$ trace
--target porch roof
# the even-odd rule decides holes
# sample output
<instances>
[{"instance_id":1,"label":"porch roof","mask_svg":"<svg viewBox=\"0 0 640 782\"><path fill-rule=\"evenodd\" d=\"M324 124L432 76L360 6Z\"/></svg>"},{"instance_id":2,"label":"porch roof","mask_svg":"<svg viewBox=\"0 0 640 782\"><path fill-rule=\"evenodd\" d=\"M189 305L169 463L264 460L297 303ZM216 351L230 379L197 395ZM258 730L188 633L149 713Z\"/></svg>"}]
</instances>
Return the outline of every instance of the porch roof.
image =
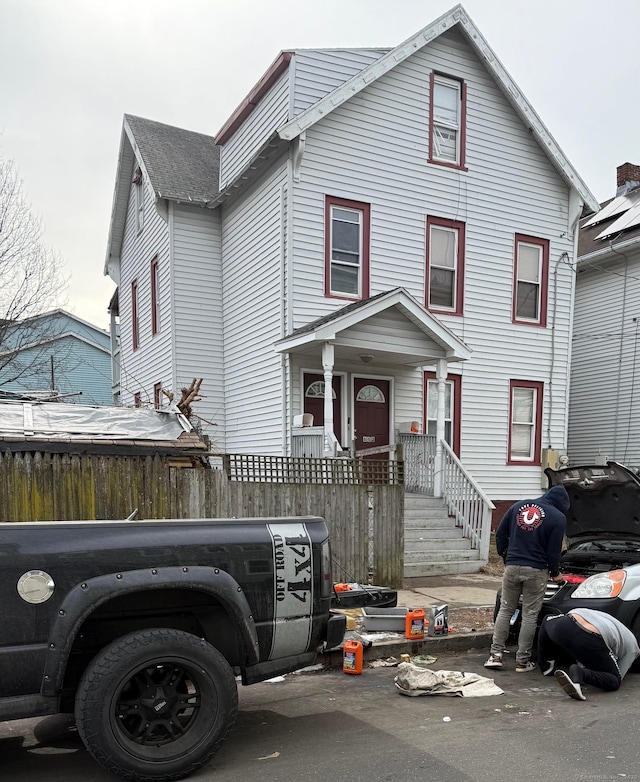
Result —
<instances>
[{"instance_id":1,"label":"porch roof","mask_svg":"<svg viewBox=\"0 0 640 782\"><path fill-rule=\"evenodd\" d=\"M380 364L414 366L428 365L442 358L449 362L466 360L471 357L472 350L420 304L404 288L397 288L348 305L299 328L275 344L276 352L312 355L320 351L322 343L331 342L338 349L341 359L349 361L360 361L363 355L370 355Z\"/></svg>"}]
</instances>

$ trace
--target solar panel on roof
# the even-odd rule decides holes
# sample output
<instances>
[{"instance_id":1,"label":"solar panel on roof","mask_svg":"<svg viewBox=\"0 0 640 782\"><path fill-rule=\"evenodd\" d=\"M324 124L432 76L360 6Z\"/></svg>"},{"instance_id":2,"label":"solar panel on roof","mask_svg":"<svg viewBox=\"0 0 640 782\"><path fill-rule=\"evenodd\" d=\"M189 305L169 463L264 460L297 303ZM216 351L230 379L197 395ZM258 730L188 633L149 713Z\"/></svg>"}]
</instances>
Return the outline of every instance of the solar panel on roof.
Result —
<instances>
[{"instance_id":1,"label":"solar panel on roof","mask_svg":"<svg viewBox=\"0 0 640 782\"><path fill-rule=\"evenodd\" d=\"M606 206L594 215L581 227L585 228L612 218L630 209L640 202L640 189L627 195L616 197Z\"/></svg>"},{"instance_id":2,"label":"solar panel on roof","mask_svg":"<svg viewBox=\"0 0 640 782\"><path fill-rule=\"evenodd\" d=\"M627 229L640 225L640 203L638 203L628 210L621 216L599 234L596 238L597 239L616 234Z\"/></svg>"}]
</instances>

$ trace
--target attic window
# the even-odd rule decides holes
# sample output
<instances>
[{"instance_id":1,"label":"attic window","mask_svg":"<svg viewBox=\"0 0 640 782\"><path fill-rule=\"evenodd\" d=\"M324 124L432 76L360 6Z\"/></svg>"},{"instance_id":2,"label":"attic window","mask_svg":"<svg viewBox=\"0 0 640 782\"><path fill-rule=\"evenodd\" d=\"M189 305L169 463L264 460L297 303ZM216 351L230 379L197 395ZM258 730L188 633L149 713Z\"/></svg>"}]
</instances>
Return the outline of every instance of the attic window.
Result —
<instances>
[{"instance_id":1,"label":"attic window","mask_svg":"<svg viewBox=\"0 0 640 782\"><path fill-rule=\"evenodd\" d=\"M429 162L460 168L466 170L465 161L466 126L466 84L461 80L432 73L430 80L429 154Z\"/></svg>"}]
</instances>

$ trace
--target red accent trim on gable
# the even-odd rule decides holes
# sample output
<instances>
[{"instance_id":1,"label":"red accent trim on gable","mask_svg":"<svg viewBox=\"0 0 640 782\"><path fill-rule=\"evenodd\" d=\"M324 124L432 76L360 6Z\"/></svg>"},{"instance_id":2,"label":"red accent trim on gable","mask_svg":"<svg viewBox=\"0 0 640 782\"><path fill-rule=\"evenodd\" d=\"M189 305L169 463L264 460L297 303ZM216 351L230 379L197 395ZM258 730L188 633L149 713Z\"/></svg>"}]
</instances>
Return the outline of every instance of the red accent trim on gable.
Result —
<instances>
[{"instance_id":1,"label":"red accent trim on gable","mask_svg":"<svg viewBox=\"0 0 640 782\"><path fill-rule=\"evenodd\" d=\"M216 135L214 140L217 145L224 144L236 131L257 106L259 102L289 66L293 53L289 51L283 51L271 65L249 94L236 109L231 116Z\"/></svg>"},{"instance_id":2,"label":"red accent trim on gable","mask_svg":"<svg viewBox=\"0 0 640 782\"><path fill-rule=\"evenodd\" d=\"M428 215L426 225L426 267L425 290L425 307L431 312L443 314L462 316L464 312L464 281L466 237L466 226L464 222L431 216ZM451 310L437 308L429 306L430 266L430 230L432 225L451 228L458 231L457 265L456 276L456 308Z\"/></svg>"},{"instance_id":3,"label":"red accent trim on gable","mask_svg":"<svg viewBox=\"0 0 640 782\"><path fill-rule=\"evenodd\" d=\"M158 258L156 255L151 262L150 274L151 294L151 314L152 336L156 335L159 329L158 324L159 319L158 316Z\"/></svg>"},{"instance_id":4,"label":"red accent trim on gable","mask_svg":"<svg viewBox=\"0 0 640 782\"><path fill-rule=\"evenodd\" d=\"M460 457L461 431L461 394L462 376L457 374L448 374L446 380L453 383L453 391L454 395L453 406L453 417L452 448L456 456ZM427 407L428 381L437 379L435 372L425 371L423 381L423 432L427 433Z\"/></svg>"},{"instance_id":5,"label":"red accent trim on gable","mask_svg":"<svg viewBox=\"0 0 640 782\"><path fill-rule=\"evenodd\" d=\"M324 238L325 254L324 295L330 298L344 299L352 301L370 298L370 204L325 195L325 234ZM346 294L340 294L332 293L330 280L331 268L331 248L330 244L331 230L331 206L340 206L361 211L363 216L362 237L361 279L360 284L361 292L359 296L350 296Z\"/></svg>"},{"instance_id":6,"label":"red accent trim on gable","mask_svg":"<svg viewBox=\"0 0 640 782\"><path fill-rule=\"evenodd\" d=\"M139 331L138 308L138 299L137 280L133 280L131 283L131 302L132 324L132 347L134 351L139 347Z\"/></svg>"},{"instance_id":7,"label":"red accent trim on gable","mask_svg":"<svg viewBox=\"0 0 640 782\"><path fill-rule=\"evenodd\" d=\"M516 324L530 326L536 328L546 328L547 324L548 290L550 243L548 239L543 239L521 234L515 234L514 243L513 274L512 309L512 322ZM540 304L539 319L535 321L518 319L516 314L517 302L517 272L518 244L521 242L538 245L542 248L542 265L540 285Z\"/></svg>"},{"instance_id":8,"label":"red accent trim on gable","mask_svg":"<svg viewBox=\"0 0 640 782\"><path fill-rule=\"evenodd\" d=\"M431 71L429 78L429 109L428 132L428 163L463 171L468 171L466 164L466 130L467 108L467 86L465 81L457 77L435 71ZM459 136L459 162L457 163L435 159L433 155L433 102L435 77L438 75L460 83L461 89L460 121Z\"/></svg>"},{"instance_id":9,"label":"red accent trim on gable","mask_svg":"<svg viewBox=\"0 0 640 782\"><path fill-rule=\"evenodd\" d=\"M508 447L506 465L512 465L541 466L542 423L543 405L544 383L538 381L510 380L509 397L508 440ZM532 388L537 390L536 399L534 451L532 459L512 459L511 454L512 409L513 403L513 392L514 388Z\"/></svg>"}]
</instances>

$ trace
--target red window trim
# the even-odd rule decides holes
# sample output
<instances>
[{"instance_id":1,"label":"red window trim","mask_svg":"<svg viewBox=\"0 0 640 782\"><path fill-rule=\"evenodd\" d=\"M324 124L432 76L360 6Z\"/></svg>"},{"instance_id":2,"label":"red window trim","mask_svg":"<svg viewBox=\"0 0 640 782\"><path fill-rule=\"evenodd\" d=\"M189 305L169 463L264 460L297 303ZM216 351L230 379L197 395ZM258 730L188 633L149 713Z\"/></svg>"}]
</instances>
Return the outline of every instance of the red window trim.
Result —
<instances>
[{"instance_id":1,"label":"red window trim","mask_svg":"<svg viewBox=\"0 0 640 782\"><path fill-rule=\"evenodd\" d=\"M151 288L151 316L152 336L155 336L159 332L158 323L159 320L158 315L158 256L155 256L151 262L150 276Z\"/></svg>"},{"instance_id":2,"label":"red window trim","mask_svg":"<svg viewBox=\"0 0 640 782\"><path fill-rule=\"evenodd\" d=\"M425 291L425 307L431 312L450 315L460 316L464 315L464 282L466 233L466 226L464 222L429 216L426 223L426 268ZM456 286L456 308L451 310L432 307L429 303L430 269L430 242L432 225L451 228L458 231L458 244Z\"/></svg>"},{"instance_id":3,"label":"red window trim","mask_svg":"<svg viewBox=\"0 0 640 782\"><path fill-rule=\"evenodd\" d=\"M514 243L513 280L512 305L512 322L516 324L530 326L536 328L546 328L547 324L548 289L550 243L548 239L543 239L522 234L515 234ZM519 319L517 316L517 273L518 245L522 242L537 245L542 248L542 265L540 287L540 304L539 319L536 321Z\"/></svg>"},{"instance_id":4,"label":"red window trim","mask_svg":"<svg viewBox=\"0 0 640 782\"><path fill-rule=\"evenodd\" d=\"M160 409L162 405L162 382L157 382L159 383L154 384L153 388L154 398L154 409Z\"/></svg>"},{"instance_id":5,"label":"red window trim","mask_svg":"<svg viewBox=\"0 0 640 782\"><path fill-rule=\"evenodd\" d=\"M135 393L134 394L134 407L139 408L142 406L141 393L142 392L137 392Z\"/></svg>"},{"instance_id":6,"label":"red window trim","mask_svg":"<svg viewBox=\"0 0 640 782\"><path fill-rule=\"evenodd\" d=\"M454 400L453 401L453 417L452 448L455 454L460 458L461 424L461 394L462 376L457 374L448 374L446 380L453 383ZM423 381L423 432L427 433L427 409L428 381L432 381L437 379L435 372L425 371Z\"/></svg>"},{"instance_id":7,"label":"red window trim","mask_svg":"<svg viewBox=\"0 0 640 782\"><path fill-rule=\"evenodd\" d=\"M508 440L507 465L516 465L537 466L541 466L542 423L544 383L537 381L515 380L510 380L509 397ZM511 455L512 441L511 443L512 423L513 393L515 388L532 388L537 391L536 398L535 425L534 452L532 459L513 459Z\"/></svg>"},{"instance_id":8,"label":"red window trim","mask_svg":"<svg viewBox=\"0 0 640 782\"><path fill-rule=\"evenodd\" d=\"M134 351L138 349L139 345L139 331L138 308L138 297L137 280L133 280L131 283L131 297L132 319L132 347Z\"/></svg>"},{"instance_id":9,"label":"red window trim","mask_svg":"<svg viewBox=\"0 0 640 782\"><path fill-rule=\"evenodd\" d=\"M430 74L429 101L428 156L428 162L432 164L464 171L468 171L466 164L466 126L467 104L467 86L465 81L457 77L433 70ZM458 82L461 86L460 124L459 151L460 161L456 163L441 160L434 158L433 151L433 113L434 86L436 76L440 76L446 79Z\"/></svg>"},{"instance_id":10,"label":"red window trim","mask_svg":"<svg viewBox=\"0 0 640 782\"><path fill-rule=\"evenodd\" d=\"M370 276L369 272L370 256L370 204L325 195L325 235L324 239L325 249L324 295L329 298L343 299L351 301L355 301L369 298L369 290ZM346 294L331 293L331 206L343 207L361 211L363 223L362 230L362 253L361 264L360 295L356 296L350 296Z\"/></svg>"}]
</instances>

